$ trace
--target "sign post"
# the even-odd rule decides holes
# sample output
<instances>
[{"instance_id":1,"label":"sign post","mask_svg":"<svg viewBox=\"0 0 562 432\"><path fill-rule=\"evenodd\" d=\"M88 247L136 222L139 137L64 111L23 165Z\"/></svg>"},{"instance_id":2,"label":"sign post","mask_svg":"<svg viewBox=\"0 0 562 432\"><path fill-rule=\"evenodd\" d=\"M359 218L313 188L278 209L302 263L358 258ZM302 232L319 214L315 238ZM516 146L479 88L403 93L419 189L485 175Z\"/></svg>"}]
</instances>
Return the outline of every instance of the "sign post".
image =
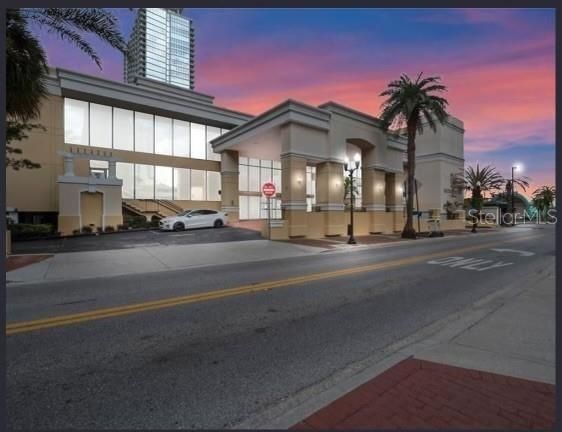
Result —
<instances>
[{"instance_id":1,"label":"sign post","mask_svg":"<svg viewBox=\"0 0 562 432\"><path fill-rule=\"evenodd\" d=\"M267 221L268 225L268 238L270 241L271 237L271 198L275 195L276 191L275 185L271 182L267 182L262 185L262 192L267 199L267 203L268 219Z\"/></svg>"}]
</instances>

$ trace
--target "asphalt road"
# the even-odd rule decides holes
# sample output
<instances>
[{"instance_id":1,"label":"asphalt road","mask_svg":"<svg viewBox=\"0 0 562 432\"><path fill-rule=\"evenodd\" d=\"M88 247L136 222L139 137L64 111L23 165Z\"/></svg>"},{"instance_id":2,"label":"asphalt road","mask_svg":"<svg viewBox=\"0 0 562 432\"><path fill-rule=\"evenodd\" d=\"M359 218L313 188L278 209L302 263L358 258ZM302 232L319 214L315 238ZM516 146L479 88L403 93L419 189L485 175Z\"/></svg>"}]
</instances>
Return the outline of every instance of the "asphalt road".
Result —
<instances>
[{"instance_id":1,"label":"asphalt road","mask_svg":"<svg viewBox=\"0 0 562 432\"><path fill-rule=\"evenodd\" d=\"M123 277L102 278L86 281L7 287L7 391L8 427L29 429L124 428L136 429L225 428L248 418L310 386L326 380L345 367L374 354L389 345L499 289L514 283L530 283L552 260L554 253L554 230L551 225L531 228L512 228L496 233L395 244L387 247L343 252L328 252L303 258Z\"/></svg>"},{"instance_id":2,"label":"asphalt road","mask_svg":"<svg viewBox=\"0 0 562 432\"><path fill-rule=\"evenodd\" d=\"M261 239L260 232L241 228L229 227L224 227L220 229L209 228L193 229L181 233L152 230L116 232L115 233L89 236L80 236L55 239L25 241L13 242L12 247L14 254L46 253L56 253L103 250L131 248L147 245L170 245L224 242Z\"/></svg>"}]
</instances>

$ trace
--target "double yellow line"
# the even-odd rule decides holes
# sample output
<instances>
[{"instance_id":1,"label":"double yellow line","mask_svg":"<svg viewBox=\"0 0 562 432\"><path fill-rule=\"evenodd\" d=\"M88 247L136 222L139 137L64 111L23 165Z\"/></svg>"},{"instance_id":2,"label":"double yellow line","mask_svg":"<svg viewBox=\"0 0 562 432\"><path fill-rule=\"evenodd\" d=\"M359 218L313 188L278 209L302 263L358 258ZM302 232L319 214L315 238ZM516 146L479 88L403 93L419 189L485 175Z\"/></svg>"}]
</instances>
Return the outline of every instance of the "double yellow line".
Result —
<instances>
[{"instance_id":1,"label":"double yellow line","mask_svg":"<svg viewBox=\"0 0 562 432\"><path fill-rule=\"evenodd\" d=\"M482 249L492 246L497 246L497 242L483 244L419 256L410 257L396 260L326 272L317 273L274 281L245 285L233 288L176 297L159 300L101 309L85 312L29 321L13 323L6 326L6 335L11 335L33 331L113 317L123 316L143 312L218 299L271 290L300 284L386 269L417 263L422 261L450 255ZM541 236L533 235L504 241L503 243L524 240Z\"/></svg>"}]
</instances>

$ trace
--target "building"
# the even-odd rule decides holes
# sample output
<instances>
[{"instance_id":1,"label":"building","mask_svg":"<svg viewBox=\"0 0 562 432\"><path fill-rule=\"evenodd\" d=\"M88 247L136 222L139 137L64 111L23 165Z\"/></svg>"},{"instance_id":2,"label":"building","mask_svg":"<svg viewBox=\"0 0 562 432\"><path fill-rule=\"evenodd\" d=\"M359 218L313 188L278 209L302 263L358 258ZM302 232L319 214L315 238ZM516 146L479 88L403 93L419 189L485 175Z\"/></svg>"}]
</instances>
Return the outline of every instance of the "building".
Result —
<instances>
[{"instance_id":1,"label":"building","mask_svg":"<svg viewBox=\"0 0 562 432\"><path fill-rule=\"evenodd\" d=\"M194 33L191 20L181 15L183 9L179 8L172 9L158 8L139 8L128 45L128 49L125 58L124 76L125 82L132 83L139 77L148 78L189 89L194 89Z\"/></svg>"},{"instance_id":2,"label":"building","mask_svg":"<svg viewBox=\"0 0 562 432\"><path fill-rule=\"evenodd\" d=\"M228 213L230 221L267 218L266 202L261 193L261 184L271 180L279 193L272 200L272 237L278 238L346 235L349 212L345 211L344 192L344 158L359 155L361 162L355 220L356 234L385 233L402 230L404 218L405 139L383 131L377 118L333 102L314 107L297 101L288 100L255 117L215 105L213 97L139 76L133 83L120 83L61 69L51 69L47 82L49 96L43 104L39 121L46 129L33 131L21 145L26 157L41 164L40 170L7 170L7 206L19 222L55 224L60 233L69 234L87 226L104 228L118 226L129 213L157 219L188 208L222 209ZM428 128L418 139L420 195L420 210L438 209L444 214L443 203L457 199L448 185L450 175L463 169L463 124L451 116L434 134ZM444 229L464 226L464 220L442 220Z\"/></svg>"}]
</instances>

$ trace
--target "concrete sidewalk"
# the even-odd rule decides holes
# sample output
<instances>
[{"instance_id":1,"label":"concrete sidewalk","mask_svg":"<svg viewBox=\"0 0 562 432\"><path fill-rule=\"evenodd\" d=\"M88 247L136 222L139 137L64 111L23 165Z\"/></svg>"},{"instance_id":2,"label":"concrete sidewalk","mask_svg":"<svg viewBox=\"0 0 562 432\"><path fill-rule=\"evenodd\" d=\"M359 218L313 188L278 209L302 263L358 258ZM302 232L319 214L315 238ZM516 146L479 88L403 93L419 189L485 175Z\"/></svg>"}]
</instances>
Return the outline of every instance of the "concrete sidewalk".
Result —
<instances>
[{"instance_id":1,"label":"concrete sidewalk","mask_svg":"<svg viewBox=\"0 0 562 432\"><path fill-rule=\"evenodd\" d=\"M321 248L264 240L250 240L233 242L178 245L149 245L128 249L119 249L99 251L61 253L53 255L41 261L6 273L6 283L31 283L113 276L163 271L214 265L230 264L302 256L322 252Z\"/></svg>"},{"instance_id":2,"label":"concrete sidewalk","mask_svg":"<svg viewBox=\"0 0 562 432\"><path fill-rule=\"evenodd\" d=\"M475 309L483 308L487 311L480 319L460 330L459 325L454 323L443 331L415 345L406 358L402 356L357 387L295 424L291 429L352 429L437 428L549 430L555 426L555 294L554 263L540 274L535 274L536 284L525 287L516 287L475 304Z\"/></svg>"}]
</instances>

